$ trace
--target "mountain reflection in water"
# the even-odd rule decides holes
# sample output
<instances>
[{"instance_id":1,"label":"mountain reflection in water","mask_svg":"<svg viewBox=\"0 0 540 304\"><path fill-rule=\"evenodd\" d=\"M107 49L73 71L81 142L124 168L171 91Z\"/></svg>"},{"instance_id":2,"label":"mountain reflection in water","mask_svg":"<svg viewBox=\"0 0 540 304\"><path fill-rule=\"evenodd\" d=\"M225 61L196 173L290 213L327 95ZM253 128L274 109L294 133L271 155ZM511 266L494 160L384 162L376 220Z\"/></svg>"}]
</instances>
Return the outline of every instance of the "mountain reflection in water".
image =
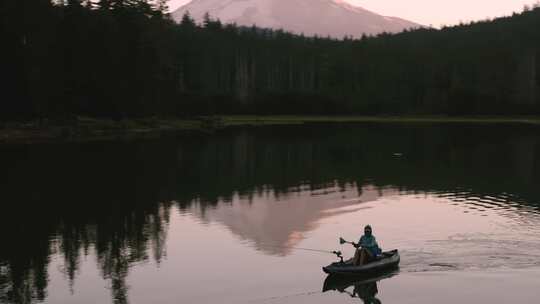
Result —
<instances>
[{"instance_id":1,"label":"mountain reflection in water","mask_svg":"<svg viewBox=\"0 0 540 304\"><path fill-rule=\"evenodd\" d=\"M242 239L252 242L255 248L269 254L286 255L302 240L305 233L313 230L321 219L334 216L339 213L352 213L362 208L359 204L376 200L385 195L396 195L397 191L390 189L382 189L369 186L363 188L353 185L340 189L338 185L327 184L324 189L303 191L299 189L291 189L291 193L286 193L276 196L269 194L248 198L244 198L237 196L222 206L218 205L213 208L204 209L200 203L194 203L185 212L200 217L203 222L217 222L222 224ZM323 190L327 195L317 195Z\"/></svg>"},{"instance_id":2,"label":"mountain reflection in water","mask_svg":"<svg viewBox=\"0 0 540 304\"><path fill-rule=\"evenodd\" d=\"M363 204L376 201L382 197L399 197L405 195L428 195L445 199L473 212L488 210L523 223L537 223L540 198L540 138L536 127L438 125L434 126L366 125L345 126L325 125L225 130L213 135L193 135L142 142L4 146L0 148L1 186L0 238L0 303L28 303L47 300L51 260L61 256L63 263L62 272L68 281L74 282L80 273L81 260L88 256L95 257L101 277L108 282L115 303L127 303L129 290L126 280L132 266L151 261L159 265L166 256L166 246L172 210L198 218L203 224L218 223L263 254L285 256L325 219L364 208Z\"/></svg>"}]
</instances>

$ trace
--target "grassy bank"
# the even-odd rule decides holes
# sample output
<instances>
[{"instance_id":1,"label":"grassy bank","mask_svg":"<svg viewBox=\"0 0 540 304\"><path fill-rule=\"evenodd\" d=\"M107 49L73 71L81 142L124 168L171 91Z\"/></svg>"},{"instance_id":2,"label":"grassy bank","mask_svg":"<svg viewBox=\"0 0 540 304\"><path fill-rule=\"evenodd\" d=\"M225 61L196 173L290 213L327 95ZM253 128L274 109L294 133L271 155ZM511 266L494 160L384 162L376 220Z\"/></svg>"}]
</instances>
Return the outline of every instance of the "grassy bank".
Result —
<instances>
[{"instance_id":1,"label":"grassy bank","mask_svg":"<svg viewBox=\"0 0 540 304\"><path fill-rule=\"evenodd\" d=\"M108 140L121 140L135 138L155 138L166 132L182 131L194 131L205 130L211 128L201 119L168 119L152 118L121 120L120 121L82 117L78 117L73 119L61 121L55 121L47 120L23 122L7 122L0 125L0 144L4 143L23 143L89 141Z\"/></svg>"},{"instance_id":2,"label":"grassy bank","mask_svg":"<svg viewBox=\"0 0 540 304\"><path fill-rule=\"evenodd\" d=\"M83 117L78 117L68 121L50 121L46 120L25 122L8 122L0 123L0 143L25 143L77 141L114 140L148 138L160 137L163 133L184 131L199 132L207 132L227 127L240 126L296 125L314 123L420 123L428 124L443 123L492 124L515 124L540 125L540 117L458 117L436 116L257 116L246 115L242 116L223 116L201 117L190 119L173 119L155 118L133 119L116 121L104 119L98 119Z\"/></svg>"},{"instance_id":3,"label":"grassy bank","mask_svg":"<svg viewBox=\"0 0 540 304\"><path fill-rule=\"evenodd\" d=\"M508 117L486 116L464 117L434 116L222 116L223 121L226 126L239 125L267 125L290 124L321 123L462 123L485 124L521 124L540 125L540 117Z\"/></svg>"}]
</instances>

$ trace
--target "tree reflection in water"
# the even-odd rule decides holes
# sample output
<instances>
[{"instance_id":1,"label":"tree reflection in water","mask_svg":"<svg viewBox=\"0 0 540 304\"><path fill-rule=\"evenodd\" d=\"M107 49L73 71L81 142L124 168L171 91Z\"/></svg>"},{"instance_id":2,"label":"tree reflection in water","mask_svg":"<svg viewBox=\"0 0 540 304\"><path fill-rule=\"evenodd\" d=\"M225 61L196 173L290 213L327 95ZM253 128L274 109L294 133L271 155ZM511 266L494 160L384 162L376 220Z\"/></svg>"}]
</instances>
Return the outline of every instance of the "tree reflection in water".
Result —
<instances>
[{"instance_id":1,"label":"tree reflection in water","mask_svg":"<svg viewBox=\"0 0 540 304\"><path fill-rule=\"evenodd\" d=\"M158 264L165 255L165 244L168 227L170 204L152 204L146 208L133 210L124 215L117 214L98 218L89 217L84 221L77 222L66 219L53 231L34 229L29 229L27 234L10 234L5 222L2 223L2 230L6 236L13 236L4 243L9 245L2 248L0 259L2 263L0 270L0 303L31 303L35 301L43 301L46 297L46 291L48 276L47 271L52 254L58 253L64 258L63 272L69 280L72 287L79 269L82 257L92 254L97 257L98 267L103 278L109 281L114 303L128 303L126 279L131 266L149 260L150 254ZM25 229L26 225L20 224L19 228ZM12 223L15 227L20 223ZM24 245L25 251L20 247Z\"/></svg>"},{"instance_id":2,"label":"tree reflection in water","mask_svg":"<svg viewBox=\"0 0 540 304\"><path fill-rule=\"evenodd\" d=\"M72 284L77 278L83 256L96 255L101 276L109 282L115 303L128 303L128 287L126 281L130 268L135 264L152 260L159 264L166 255L165 248L171 207L175 206L181 210L197 207L202 218L208 209L219 204L229 204L236 195L253 198L271 195L279 199L296 192L325 190L330 184L338 188L357 187L359 194L365 185L372 185L381 191L390 188L400 192L427 193L458 199L472 205L476 201L504 209L507 204L527 212L538 212L540 195L540 142L536 128L504 128L460 126L402 126L362 125L358 126L330 126L281 127L241 130L229 130L206 137L198 136L133 143L68 144L8 147L0 151L1 184L0 199L0 303L30 303L47 298L48 270L52 257L61 256L64 261L63 272ZM372 287L363 290L357 287L356 295L377 290Z\"/></svg>"}]
</instances>

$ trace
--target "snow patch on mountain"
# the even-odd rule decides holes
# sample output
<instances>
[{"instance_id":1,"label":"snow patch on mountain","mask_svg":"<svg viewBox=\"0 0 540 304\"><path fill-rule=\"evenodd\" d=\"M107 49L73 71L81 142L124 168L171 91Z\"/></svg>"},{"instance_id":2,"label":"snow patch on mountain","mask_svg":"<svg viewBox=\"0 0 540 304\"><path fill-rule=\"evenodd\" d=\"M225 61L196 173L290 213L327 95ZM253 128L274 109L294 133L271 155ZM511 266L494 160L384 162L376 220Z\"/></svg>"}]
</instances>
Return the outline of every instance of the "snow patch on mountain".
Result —
<instances>
[{"instance_id":1,"label":"snow patch on mountain","mask_svg":"<svg viewBox=\"0 0 540 304\"><path fill-rule=\"evenodd\" d=\"M195 0L181 7L172 14L173 18L179 21L187 11L196 21L201 22L206 13L224 23L234 23L245 26L257 25L257 26L285 30L300 34L326 36L341 38L345 35L359 37L363 34L377 34L383 32L398 32L408 28L418 27L421 25L399 18L382 16L340 0Z\"/></svg>"}]
</instances>

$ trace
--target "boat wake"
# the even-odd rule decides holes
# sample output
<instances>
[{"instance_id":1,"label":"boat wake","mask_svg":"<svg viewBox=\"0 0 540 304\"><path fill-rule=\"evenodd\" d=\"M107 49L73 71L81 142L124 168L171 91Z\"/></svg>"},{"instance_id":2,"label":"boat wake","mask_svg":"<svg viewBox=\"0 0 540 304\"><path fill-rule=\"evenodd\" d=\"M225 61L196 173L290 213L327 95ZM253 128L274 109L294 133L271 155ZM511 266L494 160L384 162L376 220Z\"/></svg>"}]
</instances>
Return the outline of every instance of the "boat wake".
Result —
<instances>
[{"instance_id":1,"label":"boat wake","mask_svg":"<svg viewBox=\"0 0 540 304\"><path fill-rule=\"evenodd\" d=\"M540 266L540 241L503 240L499 239L481 238L462 238L454 237L447 240L436 240L428 241L424 247L418 250L410 249L401 250L402 259L400 270L405 272L444 271L467 270L478 270L502 268L516 269L521 268L537 267Z\"/></svg>"}]
</instances>

